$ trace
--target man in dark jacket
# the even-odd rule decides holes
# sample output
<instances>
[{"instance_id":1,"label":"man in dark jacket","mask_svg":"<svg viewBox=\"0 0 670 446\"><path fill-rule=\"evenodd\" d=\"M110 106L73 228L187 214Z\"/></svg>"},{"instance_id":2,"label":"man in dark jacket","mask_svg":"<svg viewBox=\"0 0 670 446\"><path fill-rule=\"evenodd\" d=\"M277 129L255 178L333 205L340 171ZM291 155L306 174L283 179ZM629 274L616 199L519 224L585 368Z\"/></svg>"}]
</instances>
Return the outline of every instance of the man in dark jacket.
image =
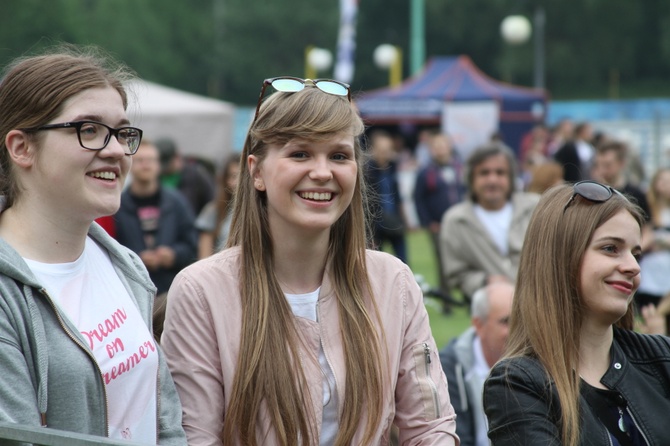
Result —
<instances>
[{"instance_id":1,"label":"man in dark jacket","mask_svg":"<svg viewBox=\"0 0 670 446\"><path fill-rule=\"evenodd\" d=\"M582 122L575 127L573 139L565 143L554 155L555 160L563 166L564 172L564 180L567 182L576 182L590 179L591 171L595 150L591 143L593 133L591 125L586 122Z\"/></svg>"},{"instance_id":2,"label":"man in dark jacket","mask_svg":"<svg viewBox=\"0 0 670 446\"><path fill-rule=\"evenodd\" d=\"M365 170L366 179L372 191L371 210L374 220L372 227L373 233L373 242L376 249L381 249L382 244L386 241L390 243L396 256L407 264L407 252L405 236L406 225L397 175L396 153L392 136L382 131L378 131L370 136L370 157Z\"/></svg>"},{"instance_id":3,"label":"man in dark jacket","mask_svg":"<svg viewBox=\"0 0 670 446\"><path fill-rule=\"evenodd\" d=\"M462 179L462 166L455 153L448 135L444 134L437 134L428 138L428 145L431 157L430 163L418 172L414 189L413 197L416 210L421 226L429 231L431 236L438 266L438 276L440 280L440 288L443 293L449 293L449 288L444 275L444 262L439 245L440 223L445 212L453 205L461 201L464 193L464 187Z\"/></svg>"},{"instance_id":4,"label":"man in dark jacket","mask_svg":"<svg viewBox=\"0 0 670 446\"><path fill-rule=\"evenodd\" d=\"M458 337L452 340L440 353L441 363L449 384L450 401L457 415L457 424L456 431L460 438L462 446L486 446L490 444L487 435L487 424L483 406L482 395L484 382L491 368L502 356L509 329L508 324L511 311L514 288L511 284L504 282L497 282L480 289L473 294L471 306L472 326Z\"/></svg>"},{"instance_id":5,"label":"man in dark jacket","mask_svg":"<svg viewBox=\"0 0 670 446\"><path fill-rule=\"evenodd\" d=\"M161 186L159 179L160 171L159 151L151 142L143 140L138 152L133 156L133 164L131 170L132 178L130 186L122 195L120 209L115 215L116 239L123 245L131 249L139 255L150 273L150 277L158 289L158 294L167 292L172 281L178 272L197 258L197 232L194 225L194 215L186 200L179 192Z\"/></svg>"}]
</instances>

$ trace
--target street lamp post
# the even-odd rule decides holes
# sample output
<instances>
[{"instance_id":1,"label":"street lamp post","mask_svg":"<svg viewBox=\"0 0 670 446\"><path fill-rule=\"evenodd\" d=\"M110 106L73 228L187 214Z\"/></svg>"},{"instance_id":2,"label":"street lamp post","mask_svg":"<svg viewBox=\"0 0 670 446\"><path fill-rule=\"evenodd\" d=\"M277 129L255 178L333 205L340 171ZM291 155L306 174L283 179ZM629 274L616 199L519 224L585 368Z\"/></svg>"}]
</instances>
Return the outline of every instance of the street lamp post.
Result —
<instances>
[{"instance_id":1,"label":"street lamp post","mask_svg":"<svg viewBox=\"0 0 670 446\"><path fill-rule=\"evenodd\" d=\"M410 71L411 75L416 75L423 68L425 59L425 0L411 0L410 7Z\"/></svg>"},{"instance_id":2,"label":"street lamp post","mask_svg":"<svg viewBox=\"0 0 670 446\"><path fill-rule=\"evenodd\" d=\"M544 89L545 85L545 43L544 41L545 25L546 18L544 8L541 6L537 6L534 16L534 87Z\"/></svg>"},{"instance_id":3,"label":"street lamp post","mask_svg":"<svg viewBox=\"0 0 670 446\"><path fill-rule=\"evenodd\" d=\"M382 69L389 70L389 86L394 87L400 84L402 80L402 51L399 47L389 44L381 44L374 50L373 57L375 64Z\"/></svg>"},{"instance_id":4,"label":"street lamp post","mask_svg":"<svg viewBox=\"0 0 670 446\"><path fill-rule=\"evenodd\" d=\"M511 15L504 19L501 24L501 33L505 41L510 44L515 45L521 44L526 42L530 36L531 32L531 24L525 16L519 15Z\"/></svg>"},{"instance_id":5,"label":"street lamp post","mask_svg":"<svg viewBox=\"0 0 670 446\"><path fill-rule=\"evenodd\" d=\"M521 15L512 15L505 18L501 24L501 33L505 41L512 45L518 45L527 42L530 37L532 31L534 42L533 69L534 88L544 89L545 83L545 64L544 37L545 21L546 19L544 10L541 6L537 6L534 14L532 28L530 21L525 17Z\"/></svg>"},{"instance_id":6,"label":"street lamp post","mask_svg":"<svg viewBox=\"0 0 670 446\"><path fill-rule=\"evenodd\" d=\"M331 67L333 58L332 54L329 50L312 46L310 44L305 51L305 79L315 79L320 71L325 71Z\"/></svg>"}]
</instances>

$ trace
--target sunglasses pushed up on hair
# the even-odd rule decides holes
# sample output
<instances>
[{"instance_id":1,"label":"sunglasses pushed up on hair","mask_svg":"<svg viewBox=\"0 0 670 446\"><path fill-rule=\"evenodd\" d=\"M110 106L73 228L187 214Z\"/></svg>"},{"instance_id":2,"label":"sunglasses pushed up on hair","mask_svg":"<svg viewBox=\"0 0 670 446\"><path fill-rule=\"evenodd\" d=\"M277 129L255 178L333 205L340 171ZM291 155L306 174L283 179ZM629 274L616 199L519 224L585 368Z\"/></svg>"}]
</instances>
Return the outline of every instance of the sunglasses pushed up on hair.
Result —
<instances>
[{"instance_id":1,"label":"sunglasses pushed up on hair","mask_svg":"<svg viewBox=\"0 0 670 446\"><path fill-rule=\"evenodd\" d=\"M615 189L592 180L586 180L575 183L573 186L573 194L562 210L564 214L566 210L578 195L587 200L597 203L601 203L607 201L615 194L625 198L625 196Z\"/></svg>"},{"instance_id":2,"label":"sunglasses pushed up on hair","mask_svg":"<svg viewBox=\"0 0 670 446\"><path fill-rule=\"evenodd\" d=\"M269 78L264 80L257 104L254 119L255 122L258 117L260 108L266 89L268 85L272 86L276 91L293 93L303 90L306 86L315 87L325 93L338 96L347 97L348 101L351 102L350 86L342 82L330 79L303 79L295 77L284 76Z\"/></svg>"}]
</instances>

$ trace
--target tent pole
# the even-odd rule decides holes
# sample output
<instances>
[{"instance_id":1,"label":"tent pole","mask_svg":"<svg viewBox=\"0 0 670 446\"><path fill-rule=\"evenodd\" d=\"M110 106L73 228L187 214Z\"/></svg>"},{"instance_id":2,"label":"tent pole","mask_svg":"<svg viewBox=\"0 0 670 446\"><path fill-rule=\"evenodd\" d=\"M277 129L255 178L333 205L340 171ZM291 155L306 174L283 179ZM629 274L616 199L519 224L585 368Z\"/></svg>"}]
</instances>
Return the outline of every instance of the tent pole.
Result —
<instances>
[{"instance_id":1,"label":"tent pole","mask_svg":"<svg viewBox=\"0 0 670 446\"><path fill-rule=\"evenodd\" d=\"M410 71L411 75L415 75L420 72L424 64L425 58L425 0L411 0L410 23Z\"/></svg>"}]
</instances>

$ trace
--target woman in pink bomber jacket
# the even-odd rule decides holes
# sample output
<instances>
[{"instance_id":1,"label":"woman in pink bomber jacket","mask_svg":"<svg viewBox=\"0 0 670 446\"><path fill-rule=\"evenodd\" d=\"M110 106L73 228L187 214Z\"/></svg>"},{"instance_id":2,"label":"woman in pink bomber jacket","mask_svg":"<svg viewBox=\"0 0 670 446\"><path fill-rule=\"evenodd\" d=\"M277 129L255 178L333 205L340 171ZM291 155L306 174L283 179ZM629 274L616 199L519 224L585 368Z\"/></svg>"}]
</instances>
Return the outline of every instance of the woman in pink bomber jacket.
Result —
<instances>
[{"instance_id":1,"label":"woman in pink bomber jacket","mask_svg":"<svg viewBox=\"0 0 670 446\"><path fill-rule=\"evenodd\" d=\"M228 249L188 267L177 276L170 290L162 343L183 407L183 424L190 445L389 445L392 424L398 428L400 445L458 445L454 413L419 288L407 266L388 254L366 250L365 191L361 170L363 154L359 141L365 127L352 104L348 85L330 80L306 80L283 77L264 80L256 114L244 146ZM265 90L269 85L278 91L261 104Z\"/></svg>"}]
</instances>

